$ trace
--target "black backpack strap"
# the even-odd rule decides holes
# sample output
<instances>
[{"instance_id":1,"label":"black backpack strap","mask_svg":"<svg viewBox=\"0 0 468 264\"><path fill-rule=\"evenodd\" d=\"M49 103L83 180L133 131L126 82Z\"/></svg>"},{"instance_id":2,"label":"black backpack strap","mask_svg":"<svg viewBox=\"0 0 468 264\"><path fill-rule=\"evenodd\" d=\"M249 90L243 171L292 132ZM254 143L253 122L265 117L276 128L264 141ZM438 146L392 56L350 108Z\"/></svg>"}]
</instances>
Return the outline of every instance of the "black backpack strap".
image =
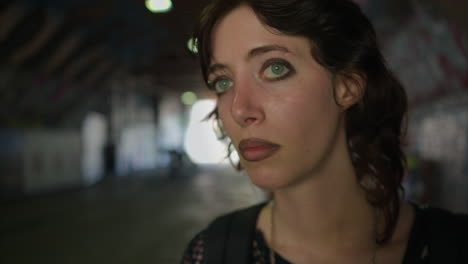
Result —
<instances>
[{"instance_id":1,"label":"black backpack strap","mask_svg":"<svg viewBox=\"0 0 468 264\"><path fill-rule=\"evenodd\" d=\"M248 264L251 260L251 253L252 243L256 226L257 218L260 211L265 205L265 202L257 205L244 209L219 217L212 222L207 229L206 244L206 253L205 264Z\"/></svg>"}]
</instances>

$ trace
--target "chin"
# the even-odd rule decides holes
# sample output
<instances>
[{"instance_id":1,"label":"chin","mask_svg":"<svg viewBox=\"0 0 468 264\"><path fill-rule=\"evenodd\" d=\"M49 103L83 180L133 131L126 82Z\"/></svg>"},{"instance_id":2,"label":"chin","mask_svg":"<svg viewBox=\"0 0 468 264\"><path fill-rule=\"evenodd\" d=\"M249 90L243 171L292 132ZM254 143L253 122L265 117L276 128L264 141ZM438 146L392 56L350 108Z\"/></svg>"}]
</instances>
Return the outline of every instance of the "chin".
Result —
<instances>
[{"instance_id":1,"label":"chin","mask_svg":"<svg viewBox=\"0 0 468 264\"><path fill-rule=\"evenodd\" d=\"M262 189L268 191L276 189L281 187L287 185L287 180L283 177L288 174L281 173L278 169L270 168L266 168L264 167L260 168L246 168L246 172L253 184Z\"/></svg>"}]
</instances>

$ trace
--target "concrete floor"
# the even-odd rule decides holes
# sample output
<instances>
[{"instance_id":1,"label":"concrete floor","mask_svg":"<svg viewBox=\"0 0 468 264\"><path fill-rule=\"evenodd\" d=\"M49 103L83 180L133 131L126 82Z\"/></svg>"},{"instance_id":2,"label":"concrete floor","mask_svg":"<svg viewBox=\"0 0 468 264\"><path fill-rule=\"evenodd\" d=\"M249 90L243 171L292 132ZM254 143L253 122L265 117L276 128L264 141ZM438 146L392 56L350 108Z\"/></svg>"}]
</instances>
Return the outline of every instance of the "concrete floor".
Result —
<instances>
[{"instance_id":1,"label":"concrete floor","mask_svg":"<svg viewBox=\"0 0 468 264\"><path fill-rule=\"evenodd\" d=\"M224 212L255 203L263 199L263 194L250 184L246 176L240 175L231 168L205 168L192 175L184 175L172 180L161 177L130 177L100 183L90 188L81 190L55 194L3 204L0 208L0 263L5 264L51 264L55 263L66 264L98 264L109 263L116 264L179 263L184 247L191 237L216 216Z\"/></svg>"}]
</instances>

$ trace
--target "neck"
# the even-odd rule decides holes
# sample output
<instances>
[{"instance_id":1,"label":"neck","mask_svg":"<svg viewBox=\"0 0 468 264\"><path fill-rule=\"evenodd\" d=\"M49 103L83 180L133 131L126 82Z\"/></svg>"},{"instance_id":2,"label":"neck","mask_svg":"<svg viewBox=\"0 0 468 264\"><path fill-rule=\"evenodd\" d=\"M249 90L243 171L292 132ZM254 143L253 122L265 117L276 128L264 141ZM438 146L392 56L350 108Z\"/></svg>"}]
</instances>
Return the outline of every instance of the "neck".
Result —
<instances>
[{"instance_id":1,"label":"neck","mask_svg":"<svg viewBox=\"0 0 468 264\"><path fill-rule=\"evenodd\" d=\"M349 159L340 159L342 162L330 162L334 164L343 164L339 166L324 166L329 168L322 170L319 175L314 175L307 177L307 181L296 185L278 189L273 192L275 205L272 213L276 226L276 234L285 245L312 245L316 248L341 249L361 247L366 248L375 247L376 229L377 222L375 209L370 206L366 199L365 193L357 182L354 169Z\"/></svg>"},{"instance_id":2,"label":"neck","mask_svg":"<svg viewBox=\"0 0 468 264\"><path fill-rule=\"evenodd\" d=\"M310 198L306 200L303 196L297 193L279 192L275 193L274 204L272 208L272 216L275 220L276 228L285 244L294 244L321 245L331 248L350 247L354 245L365 245L365 247L374 246L376 231L375 214L374 209L366 202L364 194L355 195L337 190L331 193L327 188L321 189L317 187L310 191L315 195L308 195Z\"/></svg>"}]
</instances>

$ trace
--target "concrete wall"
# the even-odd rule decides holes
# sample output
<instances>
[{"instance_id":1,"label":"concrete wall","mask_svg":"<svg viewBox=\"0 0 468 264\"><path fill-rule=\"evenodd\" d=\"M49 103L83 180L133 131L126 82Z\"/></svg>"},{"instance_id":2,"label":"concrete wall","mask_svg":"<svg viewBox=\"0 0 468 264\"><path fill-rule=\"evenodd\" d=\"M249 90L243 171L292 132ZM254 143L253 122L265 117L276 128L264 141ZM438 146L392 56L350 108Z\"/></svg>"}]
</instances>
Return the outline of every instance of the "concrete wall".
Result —
<instances>
[{"instance_id":1,"label":"concrete wall","mask_svg":"<svg viewBox=\"0 0 468 264\"><path fill-rule=\"evenodd\" d=\"M427 8L419 5L417 1L413 1L414 12L403 27L390 39L384 45L384 51L390 66L401 80L408 92L410 104L409 115L408 153L410 157L431 163L432 169L420 172L431 190L427 201L431 204L457 211L468 212L468 42L466 33L448 19L441 15L429 14Z\"/></svg>"},{"instance_id":2,"label":"concrete wall","mask_svg":"<svg viewBox=\"0 0 468 264\"><path fill-rule=\"evenodd\" d=\"M468 93L441 99L429 105L421 106L411 111L408 132L408 153L413 157L432 163L432 167L425 170L423 176L429 192L428 202L433 205L457 211L468 212Z\"/></svg>"},{"instance_id":3,"label":"concrete wall","mask_svg":"<svg viewBox=\"0 0 468 264\"><path fill-rule=\"evenodd\" d=\"M22 155L23 159L23 191L26 193L35 193L77 186L81 185L83 182L81 167L81 137L79 132L57 131L43 131L24 132L24 142Z\"/></svg>"},{"instance_id":4,"label":"concrete wall","mask_svg":"<svg viewBox=\"0 0 468 264\"><path fill-rule=\"evenodd\" d=\"M0 132L0 194L5 195L10 195L22 192L22 185L23 181L22 177L23 173L23 154L22 152L24 143L23 140L23 135L17 131L13 130L4 130Z\"/></svg>"},{"instance_id":5,"label":"concrete wall","mask_svg":"<svg viewBox=\"0 0 468 264\"><path fill-rule=\"evenodd\" d=\"M40 130L28 131L10 130L0 132L0 141L4 147L0 149L0 192L5 196L13 195L32 194L83 185L83 180L81 166L81 137L79 132L71 131L60 131Z\"/></svg>"}]
</instances>

